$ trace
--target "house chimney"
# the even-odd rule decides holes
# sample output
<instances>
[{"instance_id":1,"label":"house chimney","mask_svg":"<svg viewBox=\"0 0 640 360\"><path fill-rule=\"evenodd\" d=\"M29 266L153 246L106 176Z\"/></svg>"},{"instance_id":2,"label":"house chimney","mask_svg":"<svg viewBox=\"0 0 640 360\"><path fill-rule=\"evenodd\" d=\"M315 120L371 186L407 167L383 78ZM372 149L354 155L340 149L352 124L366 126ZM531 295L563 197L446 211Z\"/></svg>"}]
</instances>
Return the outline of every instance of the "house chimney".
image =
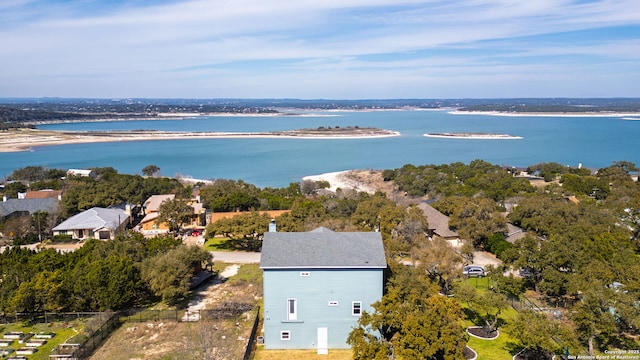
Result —
<instances>
[{"instance_id":1,"label":"house chimney","mask_svg":"<svg viewBox=\"0 0 640 360\"><path fill-rule=\"evenodd\" d=\"M268 231L271 232L277 232L276 223L275 219L271 219L270 224L269 222L269 227Z\"/></svg>"}]
</instances>

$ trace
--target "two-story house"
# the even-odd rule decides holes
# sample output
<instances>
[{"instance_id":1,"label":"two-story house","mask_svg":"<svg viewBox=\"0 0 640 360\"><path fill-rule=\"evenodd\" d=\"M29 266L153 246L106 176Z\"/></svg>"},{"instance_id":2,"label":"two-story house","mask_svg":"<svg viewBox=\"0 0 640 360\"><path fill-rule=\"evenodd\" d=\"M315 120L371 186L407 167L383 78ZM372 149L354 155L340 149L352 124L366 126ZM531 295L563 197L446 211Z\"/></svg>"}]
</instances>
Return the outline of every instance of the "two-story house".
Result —
<instances>
[{"instance_id":1,"label":"two-story house","mask_svg":"<svg viewBox=\"0 0 640 360\"><path fill-rule=\"evenodd\" d=\"M350 348L346 342L348 335L364 311L373 311L371 304L381 299L383 292L384 273L387 266L381 235L375 232L337 232L321 227L309 232L276 232L272 227L264 236L260 266L264 271L264 343L266 349L317 349L319 354L327 354L330 348Z\"/></svg>"}]
</instances>

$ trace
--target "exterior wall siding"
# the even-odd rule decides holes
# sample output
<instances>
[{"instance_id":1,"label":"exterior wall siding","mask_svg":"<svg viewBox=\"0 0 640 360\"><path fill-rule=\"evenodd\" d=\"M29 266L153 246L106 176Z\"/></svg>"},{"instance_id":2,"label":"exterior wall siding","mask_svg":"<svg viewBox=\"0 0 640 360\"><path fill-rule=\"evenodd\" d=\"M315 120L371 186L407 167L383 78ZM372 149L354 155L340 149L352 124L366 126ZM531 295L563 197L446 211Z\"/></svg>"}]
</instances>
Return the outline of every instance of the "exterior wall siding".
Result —
<instances>
[{"instance_id":1,"label":"exterior wall siding","mask_svg":"<svg viewBox=\"0 0 640 360\"><path fill-rule=\"evenodd\" d=\"M371 304L381 299L383 290L383 269L308 269L264 270L264 315L265 349L317 349L317 329L323 327L328 328L328 349L350 348L346 342L348 335L360 317L352 315L352 301L362 301L362 311L372 312ZM287 299L296 299L297 309L297 320L287 320ZM289 331L289 340L281 340L281 331ZM301 273L308 273L308 276L301 276Z\"/></svg>"}]
</instances>

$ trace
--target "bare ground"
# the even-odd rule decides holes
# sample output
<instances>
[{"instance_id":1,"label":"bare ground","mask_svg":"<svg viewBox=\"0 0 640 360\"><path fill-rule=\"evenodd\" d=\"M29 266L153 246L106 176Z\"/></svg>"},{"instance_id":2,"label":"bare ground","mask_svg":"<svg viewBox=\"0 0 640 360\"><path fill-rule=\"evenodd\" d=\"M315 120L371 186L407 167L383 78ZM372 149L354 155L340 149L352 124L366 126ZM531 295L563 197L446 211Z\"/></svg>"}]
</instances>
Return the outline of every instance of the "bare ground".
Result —
<instances>
[{"instance_id":1,"label":"bare ground","mask_svg":"<svg viewBox=\"0 0 640 360\"><path fill-rule=\"evenodd\" d=\"M158 321L137 323L131 322L126 323L116 330L92 356L91 360L121 360L144 359L158 360L183 359L193 360L208 359L242 359L256 311L252 310L236 318L227 320L186 322ZM261 295L257 286L252 285L246 282L225 282L215 281L213 286L204 287L194 295L194 300L189 304L195 309L210 309L221 303L258 301ZM224 275L232 277L238 269L236 265L230 265Z\"/></svg>"}]
</instances>

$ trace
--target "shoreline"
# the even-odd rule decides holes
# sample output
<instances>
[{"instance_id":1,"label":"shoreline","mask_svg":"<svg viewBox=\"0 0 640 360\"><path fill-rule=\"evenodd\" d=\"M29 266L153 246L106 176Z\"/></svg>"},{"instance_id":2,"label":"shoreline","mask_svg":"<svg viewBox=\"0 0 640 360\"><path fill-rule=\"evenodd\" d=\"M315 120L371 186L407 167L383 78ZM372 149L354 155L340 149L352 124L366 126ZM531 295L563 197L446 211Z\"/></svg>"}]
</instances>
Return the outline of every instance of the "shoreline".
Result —
<instances>
[{"instance_id":1,"label":"shoreline","mask_svg":"<svg viewBox=\"0 0 640 360\"><path fill-rule=\"evenodd\" d=\"M640 116L640 112L624 113L613 112L609 113L599 112L556 112L550 112L546 113L542 112L512 112L490 111L466 111L454 110L447 113L454 115L479 115L494 116L517 117L591 117L595 118L610 117L620 118L625 117L635 117Z\"/></svg>"},{"instance_id":2,"label":"shoreline","mask_svg":"<svg viewBox=\"0 0 640 360\"><path fill-rule=\"evenodd\" d=\"M422 136L436 138L461 139L477 139L500 140L507 140L524 139L520 136L515 136L507 134L478 133L427 133Z\"/></svg>"},{"instance_id":3,"label":"shoreline","mask_svg":"<svg viewBox=\"0 0 640 360\"><path fill-rule=\"evenodd\" d=\"M115 122L140 121L152 121L179 120L212 117L298 117L339 117L339 114L304 113L293 113L279 112L277 113L160 113L155 116L147 117L140 116L120 117L113 117L78 119L53 120L41 121L25 121L24 125L40 125L59 124L82 123Z\"/></svg>"},{"instance_id":4,"label":"shoreline","mask_svg":"<svg viewBox=\"0 0 640 360\"><path fill-rule=\"evenodd\" d=\"M349 177L350 174L357 170L346 170L315 175L309 175L302 178L303 181L327 181L330 185L330 187L326 189L335 192L339 189L345 190L346 189L353 189L353 190L366 192L370 194L374 194L376 190L366 185L355 179Z\"/></svg>"},{"instance_id":5,"label":"shoreline","mask_svg":"<svg viewBox=\"0 0 640 360\"><path fill-rule=\"evenodd\" d=\"M400 132L380 129L364 129L359 132L353 131L343 134L314 134L301 130L270 132L241 133L219 132L169 132L148 130L132 131L80 132L28 129L15 129L0 133L0 152L12 152L29 151L35 147L106 142L161 140L215 139L254 138L308 139L327 140L378 138L400 136Z\"/></svg>"}]
</instances>

